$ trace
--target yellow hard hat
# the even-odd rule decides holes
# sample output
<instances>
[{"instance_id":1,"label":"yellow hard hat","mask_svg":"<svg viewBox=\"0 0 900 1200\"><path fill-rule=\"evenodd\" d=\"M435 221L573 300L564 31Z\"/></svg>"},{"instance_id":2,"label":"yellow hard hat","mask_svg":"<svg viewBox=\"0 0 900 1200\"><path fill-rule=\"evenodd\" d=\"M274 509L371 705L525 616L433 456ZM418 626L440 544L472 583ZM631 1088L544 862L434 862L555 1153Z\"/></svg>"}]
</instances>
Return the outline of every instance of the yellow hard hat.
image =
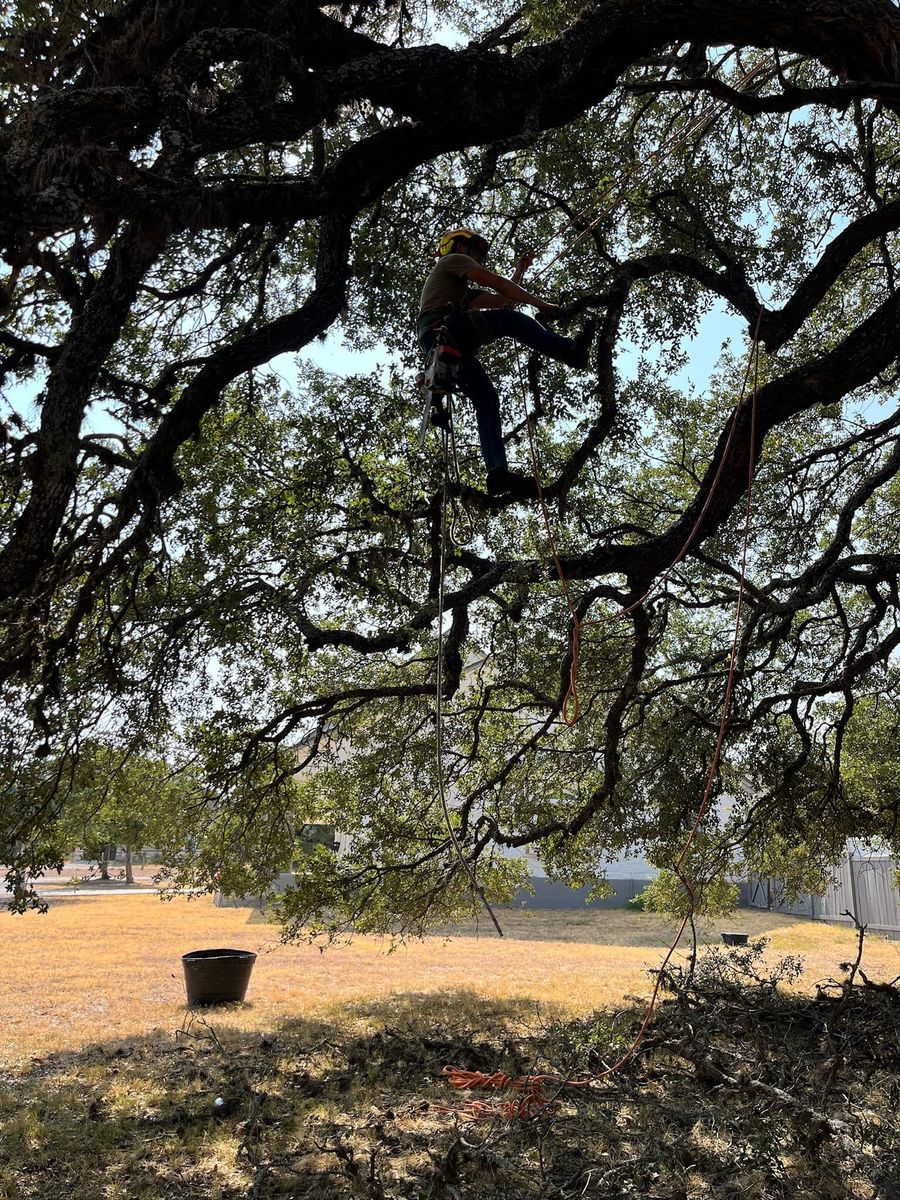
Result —
<instances>
[{"instance_id":1,"label":"yellow hard hat","mask_svg":"<svg viewBox=\"0 0 900 1200\"><path fill-rule=\"evenodd\" d=\"M465 241L471 244L471 247L482 260L486 258L490 242L477 232L467 228L460 228L443 233L440 239L434 257L439 258L453 252L453 247L457 241Z\"/></svg>"}]
</instances>

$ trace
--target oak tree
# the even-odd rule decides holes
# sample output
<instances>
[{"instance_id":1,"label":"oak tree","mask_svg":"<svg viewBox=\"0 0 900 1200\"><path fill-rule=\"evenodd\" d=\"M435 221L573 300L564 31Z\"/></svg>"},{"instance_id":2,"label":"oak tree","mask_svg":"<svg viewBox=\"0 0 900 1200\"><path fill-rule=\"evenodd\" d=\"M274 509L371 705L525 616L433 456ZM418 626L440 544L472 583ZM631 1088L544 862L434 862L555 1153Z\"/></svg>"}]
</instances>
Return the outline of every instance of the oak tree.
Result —
<instances>
[{"instance_id":1,"label":"oak tree","mask_svg":"<svg viewBox=\"0 0 900 1200\"><path fill-rule=\"evenodd\" d=\"M805 861L829 862L847 835L896 837L897 791L858 786L869 724L882 760L897 754L883 730L896 724L900 540L897 275L900 13L892 0L596 0L583 4L363 3L21 0L8 6L0 152L4 419L0 572L4 832L15 879L47 862L85 739L99 734L133 753L164 748L171 770L190 770L174 872L186 883L261 886L312 821L349 832L350 854L307 856L286 916L387 927L400 916L412 927L470 904L473 888L502 898L522 876L510 853L529 846L555 876L577 883L602 876L602 855L639 843L662 865L675 861L705 790L736 644L730 713L713 792L731 797L703 817L704 855L764 867L772 847L803 845ZM437 233L460 224L484 229L500 272L525 248L541 249L539 289L562 303L564 323L594 313L601 324L588 373L518 359L505 342L484 353L503 394L510 456L528 470L531 427L557 562L539 505L485 495L470 413L457 402L458 476L433 440L418 450L414 307ZM305 350L331 332L352 349L381 352L379 368L321 370ZM700 380L684 369L700 352L716 363ZM578 720L572 723L571 679L577 651Z\"/></svg>"}]
</instances>

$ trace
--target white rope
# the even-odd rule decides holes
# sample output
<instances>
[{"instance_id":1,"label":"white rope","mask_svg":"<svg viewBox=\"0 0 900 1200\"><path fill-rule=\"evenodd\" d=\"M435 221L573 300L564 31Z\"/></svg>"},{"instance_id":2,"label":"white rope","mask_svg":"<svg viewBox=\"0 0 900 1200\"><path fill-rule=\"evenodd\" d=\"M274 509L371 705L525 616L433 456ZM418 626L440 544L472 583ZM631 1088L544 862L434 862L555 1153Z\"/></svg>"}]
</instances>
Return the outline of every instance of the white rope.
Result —
<instances>
[{"instance_id":1,"label":"white rope","mask_svg":"<svg viewBox=\"0 0 900 1200\"><path fill-rule=\"evenodd\" d=\"M435 712L436 722L435 740L436 750L436 772L439 797L447 830L459 861L469 879L472 889L484 906L499 936L503 937L503 931L477 877L462 848L453 825L443 771L443 673L444 639L443 627L445 584L447 525L447 467L449 460L449 438L447 430L442 430L443 463L439 539L438 614Z\"/></svg>"}]
</instances>

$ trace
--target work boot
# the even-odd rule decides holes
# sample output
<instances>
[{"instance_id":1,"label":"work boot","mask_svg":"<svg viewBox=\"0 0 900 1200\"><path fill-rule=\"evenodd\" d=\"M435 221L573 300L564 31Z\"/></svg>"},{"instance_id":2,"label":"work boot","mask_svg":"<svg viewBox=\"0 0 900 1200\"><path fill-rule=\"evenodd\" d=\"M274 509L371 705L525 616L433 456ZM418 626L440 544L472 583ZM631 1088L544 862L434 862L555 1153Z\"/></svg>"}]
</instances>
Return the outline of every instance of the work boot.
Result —
<instances>
[{"instance_id":1,"label":"work boot","mask_svg":"<svg viewBox=\"0 0 900 1200\"><path fill-rule=\"evenodd\" d=\"M507 465L493 469L487 473L487 490L490 495L497 495L510 494L515 497L522 498L533 498L537 496L537 487L533 476L510 470Z\"/></svg>"},{"instance_id":2,"label":"work boot","mask_svg":"<svg viewBox=\"0 0 900 1200\"><path fill-rule=\"evenodd\" d=\"M571 340L572 348L569 364L578 369L583 369L588 366L590 352L597 324L595 318L588 318L581 331Z\"/></svg>"}]
</instances>

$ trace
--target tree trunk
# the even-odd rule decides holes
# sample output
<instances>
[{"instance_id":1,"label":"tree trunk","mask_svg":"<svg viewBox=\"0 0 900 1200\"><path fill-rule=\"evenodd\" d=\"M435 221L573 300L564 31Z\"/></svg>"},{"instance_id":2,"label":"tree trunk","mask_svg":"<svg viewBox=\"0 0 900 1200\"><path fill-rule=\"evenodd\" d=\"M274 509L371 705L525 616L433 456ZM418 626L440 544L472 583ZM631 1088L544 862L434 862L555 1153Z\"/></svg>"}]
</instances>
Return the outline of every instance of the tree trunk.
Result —
<instances>
[{"instance_id":1,"label":"tree trunk","mask_svg":"<svg viewBox=\"0 0 900 1200\"><path fill-rule=\"evenodd\" d=\"M125 880L126 884L133 884L134 880L132 862L132 853L130 844L124 845L125 861Z\"/></svg>"}]
</instances>

